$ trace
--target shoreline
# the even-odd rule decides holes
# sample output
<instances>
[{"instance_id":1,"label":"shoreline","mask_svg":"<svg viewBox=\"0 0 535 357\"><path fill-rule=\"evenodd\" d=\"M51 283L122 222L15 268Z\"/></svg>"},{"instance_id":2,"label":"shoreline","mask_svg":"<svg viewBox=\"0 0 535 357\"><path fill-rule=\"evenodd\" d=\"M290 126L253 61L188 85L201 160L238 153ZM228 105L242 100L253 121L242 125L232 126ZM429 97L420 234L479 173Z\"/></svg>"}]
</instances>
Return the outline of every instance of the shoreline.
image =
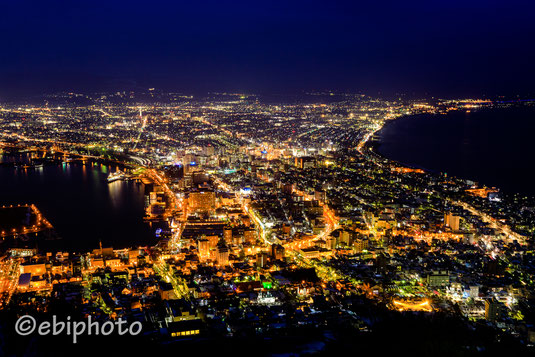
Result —
<instances>
[{"instance_id":1,"label":"shoreline","mask_svg":"<svg viewBox=\"0 0 535 357\"><path fill-rule=\"evenodd\" d=\"M414 114L404 115L384 122L382 126L372 134L370 139L365 142L362 149L367 150L373 155L382 160L387 161L390 163L413 169L418 169L422 170L427 174L436 175L440 176L446 174L443 170L433 170L421 165L399 161L391 158L379 152L379 148L383 144L380 138L380 132L385 129L386 125L392 124L396 121L405 119L414 118L421 115L426 115L437 116L442 114L434 113L418 113ZM459 180L476 182L477 187L481 187L497 189L501 194L512 195L524 195L535 199L535 194L529 193L524 193L520 191L506 190L497 185L488 185L482 180L473 179L453 174L447 174L447 176Z\"/></svg>"},{"instance_id":2,"label":"shoreline","mask_svg":"<svg viewBox=\"0 0 535 357\"><path fill-rule=\"evenodd\" d=\"M406 163L396 160L390 158L380 153L378 150L381 144L381 141L375 138L387 125L396 121L422 114L418 113L420 114L405 115L392 119L385 121L381 127L374 131L369 133L369 138L364 141L359 151L362 155L365 150L382 160L402 166L413 169L420 169L430 174L435 174L440 175L444 173L437 171L419 165Z\"/></svg>"},{"instance_id":3,"label":"shoreline","mask_svg":"<svg viewBox=\"0 0 535 357\"><path fill-rule=\"evenodd\" d=\"M61 242L70 241L76 241L78 236L72 233L70 234L60 234L60 231L64 231L68 225L65 221L61 224L56 220L52 220L49 213L45 218L52 221L56 238L52 240L41 240L35 243L41 248L45 247L45 250L66 251L72 253L78 253L85 254L98 247L98 245L86 248L75 243L69 244L64 244ZM69 156L74 158L72 161L64 162L63 165L69 165L73 164L80 167L91 170L98 170L99 165L106 166L110 169L114 167L118 169L126 169L130 170L137 166L126 162L120 162L116 160L111 160L107 158L88 158L84 160L81 154L74 153ZM127 242L106 242L107 246L111 246L115 249L128 249L140 246L154 246L159 240L152 241L153 234L150 234L137 243ZM36 205L39 209L43 209L42 205L36 202L35 200L28 203L24 199L22 203L5 198L0 204L17 206L15 205L28 204ZM17 169L14 162L0 163L0 170L6 170L6 173L12 172ZM61 160L57 160L45 164L42 168L51 167L60 168L62 164ZM106 178L98 177L99 183L107 187L110 183ZM20 151L15 152L4 152L3 155L8 155L17 156L25 153ZM143 225L151 226L140 217L139 220ZM35 169L24 169L32 173ZM145 213L145 208L141 206L141 211ZM68 227L67 232L72 230ZM107 177L108 174L103 174Z\"/></svg>"},{"instance_id":4,"label":"shoreline","mask_svg":"<svg viewBox=\"0 0 535 357\"><path fill-rule=\"evenodd\" d=\"M373 139L375 140L368 141L366 145L365 145L369 150L371 152L375 155L384 160L406 167L414 169L420 169L428 173L441 175L443 172L436 171L419 165L407 163L392 159L380 153L378 150L381 145L380 139ZM383 127L375 133L376 134L380 132L383 128ZM397 118L393 120L398 120Z\"/></svg>"}]
</instances>

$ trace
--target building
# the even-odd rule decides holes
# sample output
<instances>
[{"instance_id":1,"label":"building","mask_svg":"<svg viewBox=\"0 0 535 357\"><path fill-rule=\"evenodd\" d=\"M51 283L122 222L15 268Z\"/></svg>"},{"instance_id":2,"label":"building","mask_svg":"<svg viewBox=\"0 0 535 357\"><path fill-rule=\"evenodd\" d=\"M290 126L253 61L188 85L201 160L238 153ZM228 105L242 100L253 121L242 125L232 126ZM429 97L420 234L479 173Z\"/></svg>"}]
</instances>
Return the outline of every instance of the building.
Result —
<instances>
[{"instance_id":1,"label":"building","mask_svg":"<svg viewBox=\"0 0 535 357\"><path fill-rule=\"evenodd\" d=\"M199 185L204 183L208 183L210 180L210 178L208 174L203 171L200 171L192 173L192 180L194 185Z\"/></svg>"},{"instance_id":2,"label":"building","mask_svg":"<svg viewBox=\"0 0 535 357\"><path fill-rule=\"evenodd\" d=\"M499 318L501 310L501 303L499 302L494 298L486 300L485 301L485 319L488 321L495 321Z\"/></svg>"},{"instance_id":3,"label":"building","mask_svg":"<svg viewBox=\"0 0 535 357\"><path fill-rule=\"evenodd\" d=\"M427 277L427 285L430 287L445 287L449 285L449 272L447 271L432 271L434 272L428 274Z\"/></svg>"},{"instance_id":4,"label":"building","mask_svg":"<svg viewBox=\"0 0 535 357\"><path fill-rule=\"evenodd\" d=\"M162 300L171 300L178 299L178 298L174 289L171 283L164 282L160 282L158 288L158 292Z\"/></svg>"},{"instance_id":5,"label":"building","mask_svg":"<svg viewBox=\"0 0 535 357\"><path fill-rule=\"evenodd\" d=\"M469 287L469 296L474 299L479 297L479 286L475 285Z\"/></svg>"},{"instance_id":6,"label":"building","mask_svg":"<svg viewBox=\"0 0 535 357\"><path fill-rule=\"evenodd\" d=\"M205 260L209 258L209 240L205 238L204 238L197 240L197 247L200 261Z\"/></svg>"},{"instance_id":7,"label":"building","mask_svg":"<svg viewBox=\"0 0 535 357\"><path fill-rule=\"evenodd\" d=\"M224 239L227 244L231 244L233 236L232 227L228 226L225 226L223 230L223 235Z\"/></svg>"},{"instance_id":8,"label":"building","mask_svg":"<svg viewBox=\"0 0 535 357\"><path fill-rule=\"evenodd\" d=\"M271 246L272 250L272 255L273 259L278 260L282 260L284 257L284 252L285 250L283 246L278 244L274 244Z\"/></svg>"},{"instance_id":9,"label":"building","mask_svg":"<svg viewBox=\"0 0 535 357\"><path fill-rule=\"evenodd\" d=\"M346 246L350 246L352 239L352 232L348 230L342 230L339 237L339 244Z\"/></svg>"},{"instance_id":10,"label":"building","mask_svg":"<svg viewBox=\"0 0 535 357\"><path fill-rule=\"evenodd\" d=\"M229 251L228 247L220 243L217 247L216 261L219 266L225 266L229 265Z\"/></svg>"},{"instance_id":11,"label":"building","mask_svg":"<svg viewBox=\"0 0 535 357\"><path fill-rule=\"evenodd\" d=\"M326 199L326 192L322 190L315 190L314 195L314 199L318 201L324 202Z\"/></svg>"},{"instance_id":12,"label":"building","mask_svg":"<svg viewBox=\"0 0 535 357\"><path fill-rule=\"evenodd\" d=\"M444 218L444 225L450 228L453 232L459 231L460 227L460 216L456 216L451 213L445 213Z\"/></svg>"},{"instance_id":13,"label":"building","mask_svg":"<svg viewBox=\"0 0 535 357\"><path fill-rule=\"evenodd\" d=\"M369 243L368 239L358 239L353 242L353 245L355 253L360 253L368 249Z\"/></svg>"},{"instance_id":14,"label":"building","mask_svg":"<svg viewBox=\"0 0 535 357\"><path fill-rule=\"evenodd\" d=\"M192 192L189 194L188 203L189 210L196 213L208 213L214 211L216 207L216 201L215 192L211 191L200 191L196 192Z\"/></svg>"},{"instance_id":15,"label":"building","mask_svg":"<svg viewBox=\"0 0 535 357\"><path fill-rule=\"evenodd\" d=\"M192 319L194 320L175 321L168 323L167 328L171 337L176 338L188 338L193 337L197 335L202 334L203 326L201 319Z\"/></svg>"},{"instance_id":16,"label":"building","mask_svg":"<svg viewBox=\"0 0 535 357\"><path fill-rule=\"evenodd\" d=\"M299 251L302 255L304 257L309 259L320 258L320 252L318 249L314 248L310 247L312 248L304 248L299 250Z\"/></svg>"},{"instance_id":17,"label":"building","mask_svg":"<svg viewBox=\"0 0 535 357\"><path fill-rule=\"evenodd\" d=\"M264 268L268 262L268 254L264 252L261 252L256 255L256 265L261 268Z\"/></svg>"},{"instance_id":18,"label":"building","mask_svg":"<svg viewBox=\"0 0 535 357\"><path fill-rule=\"evenodd\" d=\"M331 250L336 248L336 238L331 235L330 235L325 238L326 244L326 248Z\"/></svg>"},{"instance_id":19,"label":"building","mask_svg":"<svg viewBox=\"0 0 535 357\"><path fill-rule=\"evenodd\" d=\"M245 242L253 244L256 240L256 237L255 230L250 228L249 229L245 229L243 232L243 237Z\"/></svg>"},{"instance_id":20,"label":"building","mask_svg":"<svg viewBox=\"0 0 535 357\"><path fill-rule=\"evenodd\" d=\"M215 147L210 145L208 146L204 146L202 149L202 151L203 155L207 156L211 156L215 154Z\"/></svg>"},{"instance_id":21,"label":"building","mask_svg":"<svg viewBox=\"0 0 535 357\"><path fill-rule=\"evenodd\" d=\"M21 264L19 270L20 268L20 273L23 274L29 273L33 276L41 276L45 274L46 272L46 265L43 263L39 263L37 264Z\"/></svg>"},{"instance_id":22,"label":"building","mask_svg":"<svg viewBox=\"0 0 535 357\"><path fill-rule=\"evenodd\" d=\"M296 157L295 160L295 166L301 169L311 168L315 167L316 163L316 161L314 157Z\"/></svg>"}]
</instances>

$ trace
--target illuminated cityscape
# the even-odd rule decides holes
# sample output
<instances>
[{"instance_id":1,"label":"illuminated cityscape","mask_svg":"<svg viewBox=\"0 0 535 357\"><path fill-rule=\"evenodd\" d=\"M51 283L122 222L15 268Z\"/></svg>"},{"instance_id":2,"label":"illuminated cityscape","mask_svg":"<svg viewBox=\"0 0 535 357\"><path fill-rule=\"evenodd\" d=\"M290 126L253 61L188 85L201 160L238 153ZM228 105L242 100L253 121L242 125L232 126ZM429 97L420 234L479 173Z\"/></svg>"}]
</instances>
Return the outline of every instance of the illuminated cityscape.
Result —
<instances>
[{"instance_id":1,"label":"illuminated cityscape","mask_svg":"<svg viewBox=\"0 0 535 357\"><path fill-rule=\"evenodd\" d=\"M535 129L534 4L523 1L349 1L345 0L269 1L41 1L3 1L0 18L0 357L115 356L434 356L535 356L535 187L532 174Z\"/></svg>"},{"instance_id":2,"label":"illuminated cityscape","mask_svg":"<svg viewBox=\"0 0 535 357\"><path fill-rule=\"evenodd\" d=\"M533 212L521 208L527 203L494 188L480 187L472 181L403 166L378 155L373 151L375 133L389 120L419 113L443 113L513 105L485 100L466 100L427 102L388 101L361 95L317 93L317 104L265 104L255 95L223 93L202 100L148 89L152 104L136 104L136 93L119 93L95 96L70 93L50 96L44 106L3 106L0 131L3 155L26 158L20 162L6 162L2 165L26 174L51 166L110 167L107 181L110 186L129 181L144 187L146 224L159 224L154 245L118 247L95 245L93 251L71 252L46 251L41 248L55 228L33 203L0 207L2 222L20 222L9 215L26 215L23 224L9 224L2 231L2 307L16 306L24 311L45 311L57 301L68 304L80 314L140 321L149 340L179 342L184 339L237 338L245 336L290 336L300 329L348 329L358 336L374 333L374 317L387 320L390 313L415 313L456 318L471 329L487 328L501 338L510 338L524 346L533 344L535 333L529 322L533 312ZM94 104L82 106L69 104L70 99L82 97ZM124 97L124 104L111 104Z\"/></svg>"}]
</instances>

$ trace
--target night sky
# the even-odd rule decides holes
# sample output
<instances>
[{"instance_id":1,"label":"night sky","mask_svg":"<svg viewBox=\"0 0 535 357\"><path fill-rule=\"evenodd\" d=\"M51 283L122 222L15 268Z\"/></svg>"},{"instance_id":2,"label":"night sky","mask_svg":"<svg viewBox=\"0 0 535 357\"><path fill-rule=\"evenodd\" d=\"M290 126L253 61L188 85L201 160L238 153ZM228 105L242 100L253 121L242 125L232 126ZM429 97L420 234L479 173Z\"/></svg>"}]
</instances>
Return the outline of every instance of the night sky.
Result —
<instances>
[{"instance_id":1,"label":"night sky","mask_svg":"<svg viewBox=\"0 0 535 357\"><path fill-rule=\"evenodd\" d=\"M81 91L104 89L125 89L154 87L190 93L201 91L233 91L265 93L284 93L314 90L332 90L391 95L400 92L412 95L458 96L535 94L535 3L527 1L334 1L223 1L164 1L0 0L0 99L63 90Z\"/></svg>"}]
</instances>

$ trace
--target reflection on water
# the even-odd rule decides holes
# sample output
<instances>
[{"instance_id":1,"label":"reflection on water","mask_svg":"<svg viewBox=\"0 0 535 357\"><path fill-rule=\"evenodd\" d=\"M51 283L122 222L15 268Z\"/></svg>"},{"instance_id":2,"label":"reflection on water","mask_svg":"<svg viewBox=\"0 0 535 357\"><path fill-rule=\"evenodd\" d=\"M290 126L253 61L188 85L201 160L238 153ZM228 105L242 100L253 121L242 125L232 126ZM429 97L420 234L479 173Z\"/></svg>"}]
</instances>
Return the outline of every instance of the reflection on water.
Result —
<instances>
[{"instance_id":1,"label":"reflection on water","mask_svg":"<svg viewBox=\"0 0 535 357\"><path fill-rule=\"evenodd\" d=\"M101 239L103 245L117 248L139 245L151 245L156 242L149 225L143 222L144 208L144 185L131 182L118 181L108 184L107 172L116 170L104 165L74 162L46 165L42 168L24 170L4 165L0 166L0 204L35 203L63 239L61 243L66 250L86 251L97 248ZM0 162L14 162L12 157L3 154Z\"/></svg>"},{"instance_id":2,"label":"reflection on water","mask_svg":"<svg viewBox=\"0 0 535 357\"><path fill-rule=\"evenodd\" d=\"M108 183L108 185L111 201L114 206L115 207L119 207L121 203L123 195L124 195L123 190L125 186L123 181L113 181L115 182Z\"/></svg>"}]
</instances>

